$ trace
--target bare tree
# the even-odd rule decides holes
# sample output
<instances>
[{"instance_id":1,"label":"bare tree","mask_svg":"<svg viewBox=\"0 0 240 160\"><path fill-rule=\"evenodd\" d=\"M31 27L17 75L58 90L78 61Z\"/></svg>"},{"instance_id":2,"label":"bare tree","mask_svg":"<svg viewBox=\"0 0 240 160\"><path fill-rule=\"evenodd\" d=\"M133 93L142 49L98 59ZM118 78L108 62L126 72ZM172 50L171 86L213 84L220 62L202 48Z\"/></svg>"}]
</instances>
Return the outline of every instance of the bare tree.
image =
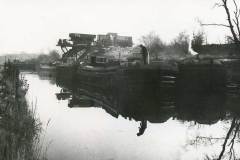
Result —
<instances>
[{"instance_id":1,"label":"bare tree","mask_svg":"<svg viewBox=\"0 0 240 160\"><path fill-rule=\"evenodd\" d=\"M49 57L52 62L59 60L61 56L60 55L57 50L51 50L49 53Z\"/></svg>"},{"instance_id":2,"label":"bare tree","mask_svg":"<svg viewBox=\"0 0 240 160\"><path fill-rule=\"evenodd\" d=\"M193 33L192 46L193 50L199 53L200 52L202 51L203 45L205 41L205 33L202 31L198 31L197 33Z\"/></svg>"},{"instance_id":3,"label":"bare tree","mask_svg":"<svg viewBox=\"0 0 240 160\"><path fill-rule=\"evenodd\" d=\"M175 49L176 49L177 52L181 54L186 54L184 55L188 54L189 48L189 35L184 32L181 32L172 42L170 46L171 46Z\"/></svg>"},{"instance_id":4,"label":"bare tree","mask_svg":"<svg viewBox=\"0 0 240 160\"><path fill-rule=\"evenodd\" d=\"M150 32L150 33L146 35L141 37L140 41L145 45L148 50L151 57L155 57L157 59L159 55L160 52L164 49L165 45L158 35L154 32Z\"/></svg>"},{"instance_id":5,"label":"bare tree","mask_svg":"<svg viewBox=\"0 0 240 160\"><path fill-rule=\"evenodd\" d=\"M227 153L229 157L229 160L234 159L234 160L236 159L235 157L235 153L234 146L236 137L239 133L239 131L240 121L238 120L234 117L232 121L231 125L227 133L226 137L222 146L222 149L218 157L218 160L221 160L223 158L227 145L230 146L229 151ZM232 138L230 138L231 136L232 134Z\"/></svg>"},{"instance_id":6,"label":"bare tree","mask_svg":"<svg viewBox=\"0 0 240 160\"><path fill-rule=\"evenodd\" d=\"M236 44L237 47L240 47L240 21L239 19L240 15L240 11L239 4L235 1L237 0L219 0L220 2L215 4L215 6L223 8L226 14L227 18L227 24L223 24L215 23L206 24L200 23L203 25L209 25L226 27L230 29L232 41ZM234 9L230 9L230 3L233 3Z\"/></svg>"},{"instance_id":7,"label":"bare tree","mask_svg":"<svg viewBox=\"0 0 240 160\"><path fill-rule=\"evenodd\" d=\"M233 117L232 121L231 119L231 124L229 128L225 137L217 137L219 138L211 137L205 137L197 136L195 140L190 141L191 146L192 145L205 144L209 144L211 145L215 143L223 140L222 148L220 154L217 156L213 156L215 157L211 158L208 156L206 156L206 159L211 160L211 159L220 160L224 159L228 157L229 160L235 160L237 159L235 150L234 146L236 142L239 143L240 133L240 119Z\"/></svg>"}]
</instances>

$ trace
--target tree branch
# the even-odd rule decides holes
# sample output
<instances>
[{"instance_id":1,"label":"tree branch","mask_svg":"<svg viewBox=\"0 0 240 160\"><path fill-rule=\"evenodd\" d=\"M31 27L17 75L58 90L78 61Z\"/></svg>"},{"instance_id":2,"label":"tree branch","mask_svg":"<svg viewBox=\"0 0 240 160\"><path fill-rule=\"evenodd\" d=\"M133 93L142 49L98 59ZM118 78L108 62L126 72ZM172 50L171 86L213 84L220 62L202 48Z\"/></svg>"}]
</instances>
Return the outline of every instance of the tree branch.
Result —
<instances>
[{"instance_id":1,"label":"tree branch","mask_svg":"<svg viewBox=\"0 0 240 160\"><path fill-rule=\"evenodd\" d=\"M213 7L213 8L218 7L223 7L223 4L217 3L215 3Z\"/></svg>"},{"instance_id":2,"label":"tree branch","mask_svg":"<svg viewBox=\"0 0 240 160\"><path fill-rule=\"evenodd\" d=\"M201 26L215 26L228 27L229 29L230 26L229 25L221 24L213 23L207 24L201 23Z\"/></svg>"},{"instance_id":3,"label":"tree branch","mask_svg":"<svg viewBox=\"0 0 240 160\"><path fill-rule=\"evenodd\" d=\"M229 27L233 37L234 41L236 44L240 44L240 42L237 37L236 32L235 34L233 23L232 25L232 20L230 12L228 7L227 0L222 0L224 6L223 6L227 15L227 19L229 24Z\"/></svg>"},{"instance_id":4,"label":"tree branch","mask_svg":"<svg viewBox=\"0 0 240 160\"><path fill-rule=\"evenodd\" d=\"M236 124L236 125L235 129L234 134L229 144L230 148L229 154L230 152L230 156L229 160L231 160L232 156L233 156L235 160L235 153L234 149L235 139L237 135L238 131L239 133L239 126L240 128L239 124L240 126L239 120Z\"/></svg>"},{"instance_id":5,"label":"tree branch","mask_svg":"<svg viewBox=\"0 0 240 160\"><path fill-rule=\"evenodd\" d=\"M237 28L238 33L238 37L240 41L240 30L239 21L240 11L236 2L236 0L233 0L235 6L235 10L234 13L235 19L233 19L234 22Z\"/></svg>"},{"instance_id":6,"label":"tree branch","mask_svg":"<svg viewBox=\"0 0 240 160\"><path fill-rule=\"evenodd\" d=\"M238 35L239 41L240 39L240 31L239 20L237 19L233 19L234 24L235 24L237 29Z\"/></svg>"},{"instance_id":7,"label":"tree branch","mask_svg":"<svg viewBox=\"0 0 240 160\"><path fill-rule=\"evenodd\" d=\"M229 130L227 134L224 142L222 146L222 150L217 160L221 160L226 148L227 143L230 136L232 132L235 127L236 122L236 118L233 118L230 129ZM228 0L224 0L222 1L226 1Z\"/></svg>"}]
</instances>

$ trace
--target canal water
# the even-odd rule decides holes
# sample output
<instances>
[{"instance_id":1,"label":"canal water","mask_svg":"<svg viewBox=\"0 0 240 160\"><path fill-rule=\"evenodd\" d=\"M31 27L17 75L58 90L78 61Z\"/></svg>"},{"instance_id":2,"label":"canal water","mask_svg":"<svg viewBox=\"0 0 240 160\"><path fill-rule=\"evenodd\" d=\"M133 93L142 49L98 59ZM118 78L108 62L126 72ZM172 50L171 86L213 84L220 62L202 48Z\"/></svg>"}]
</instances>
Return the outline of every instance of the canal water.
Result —
<instances>
[{"instance_id":1,"label":"canal water","mask_svg":"<svg viewBox=\"0 0 240 160\"><path fill-rule=\"evenodd\" d=\"M23 73L29 84L27 99L29 103L37 104L37 115L40 119L44 130L41 134L41 143L43 143L43 147L48 149L46 153L49 160L115 160L131 160L135 159L144 160L160 160L158 159L171 160L175 159L182 160L204 159L207 157L218 157L222 150L224 141L232 123L233 116L224 109L225 105L221 107L222 101L217 97L213 97L210 102L205 103L201 102L201 104L220 105L220 110L204 108L204 110L184 108L176 108L176 106L189 105L188 103L181 103L181 100L167 105L160 110L154 109L133 108L130 110L127 108L119 108L108 106L104 106L99 99L92 100L81 95L74 95L71 91L57 85L54 79L33 73ZM238 152L240 147L238 142L239 140L239 135L235 137L234 147L236 156L239 156ZM233 101L227 102L223 104L231 105ZM230 151L227 145L225 153ZM59 99L58 94L62 93ZM200 101L205 101L203 97ZM124 101L123 105L126 105L126 101ZM144 100L138 100L144 103ZM143 132L138 136L137 134Z\"/></svg>"}]
</instances>

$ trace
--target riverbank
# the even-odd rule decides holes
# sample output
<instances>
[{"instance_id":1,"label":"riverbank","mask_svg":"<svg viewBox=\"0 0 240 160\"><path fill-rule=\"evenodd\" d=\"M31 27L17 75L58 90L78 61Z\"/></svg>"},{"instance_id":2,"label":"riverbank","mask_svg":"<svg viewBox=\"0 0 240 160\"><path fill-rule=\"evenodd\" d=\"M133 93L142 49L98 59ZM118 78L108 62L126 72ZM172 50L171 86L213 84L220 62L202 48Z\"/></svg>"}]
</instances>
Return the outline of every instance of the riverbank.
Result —
<instances>
[{"instance_id":1,"label":"riverbank","mask_svg":"<svg viewBox=\"0 0 240 160\"><path fill-rule=\"evenodd\" d=\"M20 77L18 68L8 61L0 71L0 143L0 159L9 160L36 160L43 159L41 153L41 149L38 145L39 141L39 135L41 131L41 125L40 121L36 116L34 107L29 107L25 98L25 95L28 89L28 85L24 77Z\"/></svg>"}]
</instances>

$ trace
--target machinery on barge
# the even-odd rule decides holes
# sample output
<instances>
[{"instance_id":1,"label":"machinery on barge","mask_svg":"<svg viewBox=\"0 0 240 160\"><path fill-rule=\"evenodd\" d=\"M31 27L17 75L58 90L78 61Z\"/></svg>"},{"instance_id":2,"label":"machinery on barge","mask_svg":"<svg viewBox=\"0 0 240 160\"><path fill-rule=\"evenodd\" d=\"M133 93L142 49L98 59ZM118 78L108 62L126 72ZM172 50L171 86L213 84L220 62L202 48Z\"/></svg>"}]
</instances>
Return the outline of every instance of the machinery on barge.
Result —
<instances>
[{"instance_id":1,"label":"machinery on barge","mask_svg":"<svg viewBox=\"0 0 240 160\"><path fill-rule=\"evenodd\" d=\"M139 65L145 61L146 63L147 55L147 51L145 47L141 45L137 47L133 47L132 37L126 36L120 36L116 33L109 33L105 35L80 34L77 33L70 33L69 35L70 39L59 39L57 46L60 46L63 53L62 58L62 65L78 65L84 68L88 68L101 69L114 66L122 66L126 65L126 62L133 61ZM130 53L132 55L129 57Z\"/></svg>"},{"instance_id":2,"label":"machinery on barge","mask_svg":"<svg viewBox=\"0 0 240 160\"><path fill-rule=\"evenodd\" d=\"M105 35L98 35L84 34L70 33L69 35L70 39L59 39L57 46L60 46L63 52L62 59L62 63L57 66L57 79L62 80L67 79L70 83L74 80L81 84L85 87L97 86L103 90L107 88L111 88L116 87L116 83L119 86L133 85L138 87L148 83L157 85L159 80L166 80L169 75L169 80L173 78L169 74L175 74L175 73L163 71L160 67L157 67L149 65L149 56L146 48L142 45L137 46L133 47L132 37L126 36L120 36L115 33L109 33ZM161 78L164 74L166 78Z\"/></svg>"},{"instance_id":3,"label":"machinery on barge","mask_svg":"<svg viewBox=\"0 0 240 160\"><path fill-rule=\"evenodd\" d=\"M223 65L213 60L201 59L197 59L196 56L192 56L192 58L183 60L176 64L176 68L167 67L165 68L159 65L149 64L149 55L146 48L142 45L133 47L132 37L126 36L120 36L116 33L109 33L105 35L80 34L76 33L70 33L69 35L70 39L59 39L57 46L60 46L63 52L61 64L57 66L57 79L67 80L71 83L75 81L85 87L91 88L92 86L97 87L101 90L116 88L126 87L131 90L139 90L139 85L142 88L148 84L155 87L161 87L161 85L174 87L179 86L178 88L190 91L198 89L202 90L202 88L207 90L210 89L218 92L219 89L224 90L226 79L226 72Z\"/></svg>"}]
</instances>

